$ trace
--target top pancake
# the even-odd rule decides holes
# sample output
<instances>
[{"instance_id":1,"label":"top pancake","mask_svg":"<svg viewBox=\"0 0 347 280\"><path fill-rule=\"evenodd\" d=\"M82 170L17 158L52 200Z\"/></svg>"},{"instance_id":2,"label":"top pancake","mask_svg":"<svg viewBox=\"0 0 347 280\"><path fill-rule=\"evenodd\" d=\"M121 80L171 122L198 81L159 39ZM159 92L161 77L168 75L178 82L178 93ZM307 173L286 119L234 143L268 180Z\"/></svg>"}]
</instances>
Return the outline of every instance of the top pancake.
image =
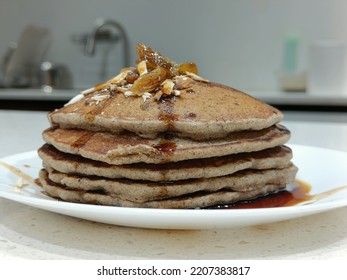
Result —
<instances>
[{"instance_id":1,"label":"top pancake","mask_svg":"<svg viewBox=\"0 0 347 280\"><path fill-rule=\"evenodd\" d=\"M154 138L164 132L173 132L177 137L181 137L202 140L221 138L226 136L232 132L248 130L260 130L271 126L281 121L284 117L279 110L256 99L244 93L229 87L209 82L197 81L186 77L189 81L189 87L180 90L180 96L156 100L153 95L145 101L137 96L130 96L108 89L93 92L83 97L76 102L50 113L49 117L52 125L64 128L75 128L98 131L105 131L116 133L127 131L133 132L144 138Z\"/></svg>"}]
</instances>

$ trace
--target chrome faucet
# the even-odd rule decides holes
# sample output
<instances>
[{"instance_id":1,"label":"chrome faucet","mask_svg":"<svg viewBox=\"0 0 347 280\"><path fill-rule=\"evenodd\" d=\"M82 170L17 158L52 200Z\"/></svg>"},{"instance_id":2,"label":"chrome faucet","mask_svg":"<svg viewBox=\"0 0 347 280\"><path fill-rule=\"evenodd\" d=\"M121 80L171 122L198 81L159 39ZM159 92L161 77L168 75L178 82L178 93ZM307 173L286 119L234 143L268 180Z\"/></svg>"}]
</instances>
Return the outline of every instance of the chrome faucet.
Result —
<instances>
[{"instance_id":1,"label":"chrome faucet","mask_svg":"<svg viewBox=\"0 0 347 280\"><path fill-rule=\"evenodd\" d=\"M108 26L110 26L116 29L119 33L119 37L122 41L123 45L124 63L124 67L128 67L130 64L129 42L126 32L122 25L116 21L108 19L106 20L102 18L98 18L95 22L95 25L92 31L88 34L85 46L85 54L89 56L93 56L95 53L95 46L96 44L98 31L102 28Z\"/></svg>"}]
</instances>

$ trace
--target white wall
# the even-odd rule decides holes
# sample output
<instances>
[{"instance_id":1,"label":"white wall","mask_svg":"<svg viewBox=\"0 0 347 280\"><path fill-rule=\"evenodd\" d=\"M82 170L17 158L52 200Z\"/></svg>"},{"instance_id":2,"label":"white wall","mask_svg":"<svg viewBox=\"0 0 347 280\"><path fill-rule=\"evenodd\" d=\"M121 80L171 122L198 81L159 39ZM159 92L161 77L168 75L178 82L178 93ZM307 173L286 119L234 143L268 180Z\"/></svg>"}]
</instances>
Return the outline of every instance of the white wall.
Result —
<instances>
[{"instance_id":1,"label":"white wall","mask_svg":"<svg viewBox=\"0 0 347 280\"><path fill-rule=\"evenodd\" d=\"M131 44L132 64L136 64L135 47L137 42L143 42L157 49L163 54L178 62L190 60L197 62L201 75L215 81L227 84L240 89L275 89L277 85L276 72L281 64L284 36L294 33L300 36L302 49L300 55L301 67L305 69L308 43L320 39L337 39L344 40L347 36L347 1L339 0L179 0L172 1L154 0L46 0L0 0L0 58L4 54L10 42L18 40L21 31L29 24L46 27L51 30L54 41L47 55L47 60L68 65L74 76L75 87L83 87L100 82L97 77L102 57L102 48L97 49L97 57L90 58L83 55L81 48L72 42L71 35L90 31L96 18L101 17L114 19L125 25ZM121 66L121 45L117 45L111 53L115 69L108 74L112 77Z\"/></svg>"}]
</instances>

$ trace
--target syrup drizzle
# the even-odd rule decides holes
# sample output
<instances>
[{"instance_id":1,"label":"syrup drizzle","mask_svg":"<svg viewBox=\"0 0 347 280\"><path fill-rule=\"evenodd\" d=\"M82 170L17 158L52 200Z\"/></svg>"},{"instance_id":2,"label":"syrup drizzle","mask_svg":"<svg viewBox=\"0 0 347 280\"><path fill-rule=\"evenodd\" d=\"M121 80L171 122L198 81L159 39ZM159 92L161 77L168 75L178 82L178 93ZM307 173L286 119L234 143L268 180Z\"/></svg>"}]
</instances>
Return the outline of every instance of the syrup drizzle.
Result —
<instances>
[{"instance_id":1,"label":"syrup drizzle","mask_svg":"<svg viewBox=\"0 0 347 280\"><path fill-rule=\"evenodd\" d=\"M175 123L178 119L178 115L174 114L174 109L175 97L171 97L169 98L162 98L160 101L160 113L158 117L158 120L163 121L166 125L167 129L165 130L171 132L175 130Z\"/></svg>"},{"instance_id":2,"label":"syrup drizzle","mask_svg":"<svg viewBox=\"0 0 347 280\"><path fill-rule=\"evenodd\" d=\"M35 185L37 184L35 179L33 178L29 175L25 173L19 169L7 163L3 162L0 161L0 165L1 165L9 170L14 174L18 176L19 178L23 179L23 180Z\"/></svg>"},{"instance_id":3,"label":"syrup drizzle","mask_svg":"<svg viewBox=\"0 0 347 280\"><path fill-rule=\"evenodd\" d=\"M160 113L157 120L163 121L166 126L166 131L168 131L161 140L159 144L154 147L164 155L163 162L168 162L176 149L176 144L173 140L173 134L171 133L175 131L175 123L178 119L178 115L174 114L174 109L175 97L168 98L162 98L160 101Z\"/></svg>"},{"instance_id":4,"label":"syrup drizzle","mask_svg":"<svg viewBox=\"0 0 347 280\"><path fill-rule=\"evenodd\" d=\"M85 146L90 139L94 136L93 134L87 131L87 132L84 133L73 142L72 145L73 148L79 149Z\"/></svg>"},{"instance_id":5,"label":"syrup drizzle","mask_svg":"<svg viewBox=\"0 0 347 280\"><path fill-rule=\"evenodd\" d=\"M115 95L113 94L109 94L108 98L95 104L92 108L85 116L86 120L93 122L97 116L101 114L102 112L106 110L106 108L110 106L112 103L115 97ZM92 103L95 101L90 101L88 102ZM87 104L88 106L88 103Z\"/></svg>"}]
</instances>

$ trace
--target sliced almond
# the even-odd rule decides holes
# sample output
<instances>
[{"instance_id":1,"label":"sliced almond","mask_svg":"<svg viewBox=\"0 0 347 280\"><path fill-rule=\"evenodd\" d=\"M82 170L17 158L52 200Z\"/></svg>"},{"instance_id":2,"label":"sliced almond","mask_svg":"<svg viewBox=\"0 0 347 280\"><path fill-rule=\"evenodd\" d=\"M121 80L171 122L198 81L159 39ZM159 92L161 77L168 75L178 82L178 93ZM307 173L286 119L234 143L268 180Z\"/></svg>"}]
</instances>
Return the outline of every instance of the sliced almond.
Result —
<instances>
[{"instance_id":1,"label":"sliced almond","mask_svg":"<svg viewBox=\"0 0 347 280\"><path fill-rule=\"evenodd\" d=\"M82 95L87 95L95 91L96 91L95 87L90 87L92 88L89 88L80 92Z\"/></svg>"},{"instance_id":2,"label":"sliced almond","mask_svg":"<svg viewBox=\"0 0 347 280\"><path fill-rule=\"evenodd\" d=\"M124 95L127 97L134 96L133 92L132 92L128 90L129 91L124 92Z\"/></svg>"},{"instance_id":3,"label":"sliced almond","mask_svg":"<svg viewBox=\"0 0 347 280\"><path fill-rule=\"evenodd\" d=\"M194 82L195 81L191 78L186 76L178 76L174 78L175 85L175 89L181 90L182 89L186 89L190 87L191 87Z\"/></svg>"},{"instance_id":4,"label":"sliced almond","mask_svg":"<svg viewBox=\"0 0 347 280\"><path fill-rule=\"evenodd\" d=\"M128 74L129 73L133 71L129 68L127 68L119 74L113 78L111 79L107 82L105 83L107 84L111 83L112 84L119 84L125 79Z\"/></svg>"},{"instance_id":5,"label":"sliced almond","mask_svg":"<svg viewBox=\"0 0 347 280\"><path fill-rule=\"evenodd\" d=\"M159 91L154 95L154 99L159 100L160 100L161 96L162 98L163 92L161 90Z\"/></svg>"},{"instance_id":6,"label":"sliced almond","mask_svg":"<svg viewBox=\"0 0 347 280\"><path fill-rule=\"evenodd\" d=\"M82 94L79 94L75 96L67 102L64 106L67 106L75 103L79 101L84 98L85 95L81 93Z\"/></svg>"},{"instance_id":7,"label":"sliced almond","mask_svg":"<svg viewBox=\"0 0 347 280\"><path fill-rule=\"evenodd\" d=\"M149 93L147 92L146 92L142 94L142 97L144 101L145 101L153 96Z\"/></svg>"},{"instance_id":8,"label":"sliced almond","mask_svg":"<svg viewBox=\"0 0 347 280\"><path fill-rule=\"evenodd\" d=\"M140 76L147 73L148 72L147 67L146 61L144 60L140 62L139 62L137 66L138 71L140 75Z\"/></svg>"},{"instance_id":9,"label":"sliced almond","mask_svg":"<svg viewBox=\"0 0 347 280\"><path fill-rule=\"evenodd\" d=\"M178 90L174 90L173 93L174 96L180 96L181 92Z\"/></svg>"},{"instance_id":10,"label":"sliced almond","mask_svg":"<svg viewBox=\"0 0 347 280\"><path fill-rule=\"evenodd\" d=\"M119 86L116 88L118 92L124 93L130 90L128 89L130 88L125 87L121 87Z\"/></svg>"},{"instance_id":11,"label":"sliced almond","mask_svg":"<svg viewBox=\"0 0 347 280\"><path fill-rule=\"evenodd\" d=\"M186 74L188 76L197 81L205 82L209 82L209 80L203 78L193 73L187 71Z\"/></svg>"},{"instance_id":12,"label":"sliced almond","mask_svg":"<svg viewBox=\"0 0 347 280\"><path fill-rule=\"evenodd\" d=\"M96 95L90 98L93 100L99 102L109 98L111 96L107 95Z\"/></svg>"}]
</instances>

